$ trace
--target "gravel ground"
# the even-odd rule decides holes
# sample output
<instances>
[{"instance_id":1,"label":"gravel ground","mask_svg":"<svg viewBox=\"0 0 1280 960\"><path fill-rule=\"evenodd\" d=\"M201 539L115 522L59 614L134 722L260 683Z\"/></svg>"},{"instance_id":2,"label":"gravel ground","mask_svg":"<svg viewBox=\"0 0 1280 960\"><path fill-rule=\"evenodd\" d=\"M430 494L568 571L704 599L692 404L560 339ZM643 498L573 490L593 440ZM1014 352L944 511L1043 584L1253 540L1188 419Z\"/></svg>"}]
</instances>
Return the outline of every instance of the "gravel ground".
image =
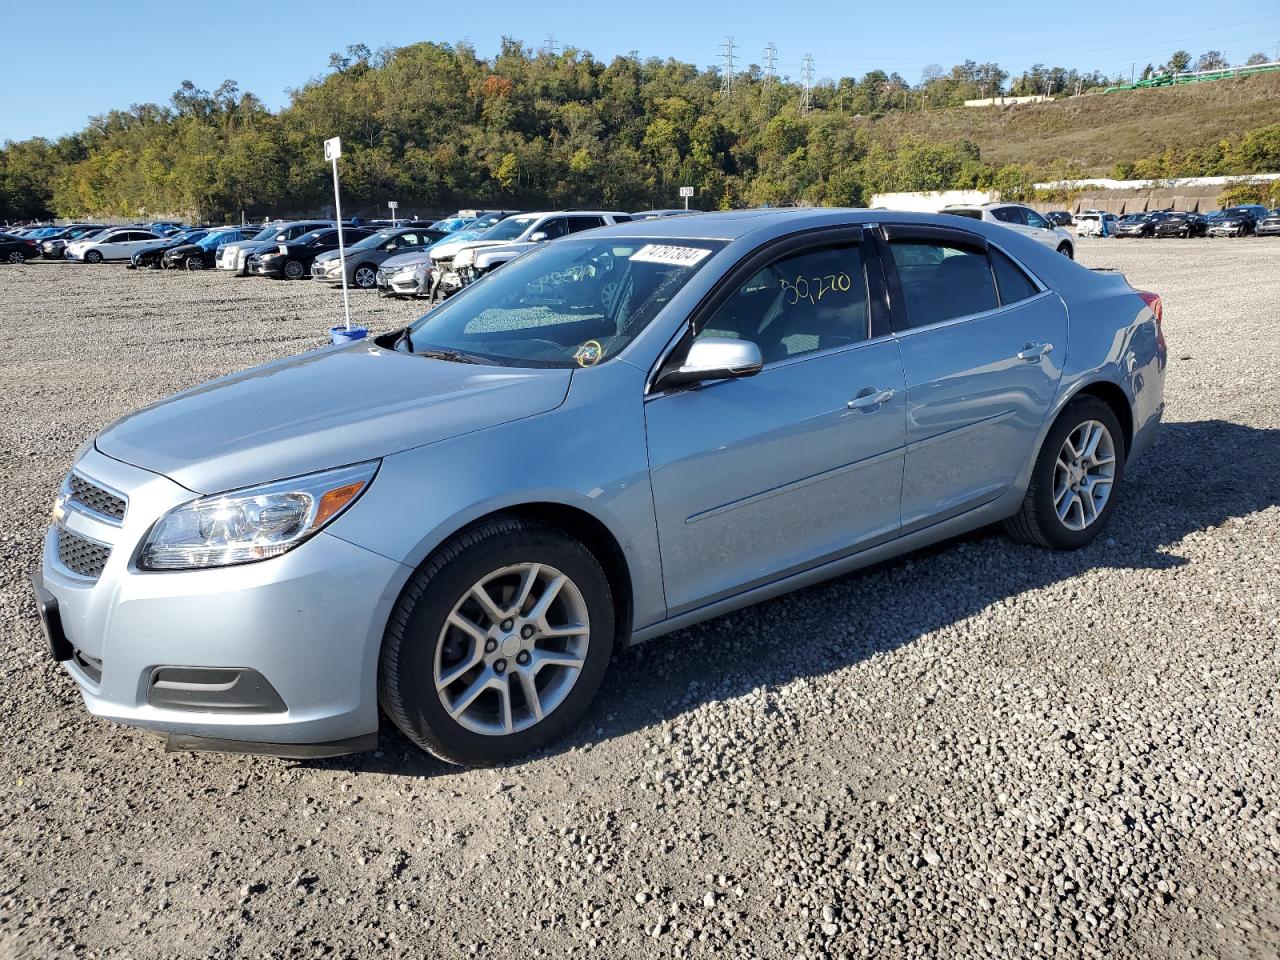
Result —
<instances>
[{"instance_id":1,"label":"gravel ground","mask_svg":"<svg viewBox=\"0 0 1280 960\"><path fill-rule=\"evenodd\" d=\"M619 655L597 705L565 745L507 769L459 771L420 755L389 730L378 753L312 764L237 756L166 755L152 736L88 717L70 680L46 661L26 586L55 489L81 440L126 410L212 376L312 346L342 311L338 293L312 285L45 263L0 269L1 460L6 498L0 502L0 683L0 956L463 956L1006 957L1276 957L1280 947L1280 719L1277 715L1280 615L1280 351L1280 241L1105 241L1081 242L1081 258L1164 294L1170 357L1168 422L1159 447L1130 474L1107 536L1076 554L1045 553L987 532L740 612ZM404 323L418 308L354 294L356 316L378 330Z\"/></svg>"}]
</instances>

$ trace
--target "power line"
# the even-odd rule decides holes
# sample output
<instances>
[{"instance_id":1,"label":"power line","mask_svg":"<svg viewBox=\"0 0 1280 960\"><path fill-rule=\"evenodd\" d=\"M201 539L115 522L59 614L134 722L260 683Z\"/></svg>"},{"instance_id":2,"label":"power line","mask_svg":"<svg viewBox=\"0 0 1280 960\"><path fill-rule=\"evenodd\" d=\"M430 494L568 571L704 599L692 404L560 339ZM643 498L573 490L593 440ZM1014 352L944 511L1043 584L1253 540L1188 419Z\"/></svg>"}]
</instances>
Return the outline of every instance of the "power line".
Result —
<instances>
[{"instance_id":1,"label":"power line","mask_svg":"<svg viewBox=\"0 0 1280 960\"><path fill-rule=\"evenodd\" d=\"M812 108L812 91L814 71L814 64L812 55L806 53L803 63L802 70L803 96L801 108L801 113L808 113Z\"/></svg>"},{"instance_id":2,"label":"power line","mask_svg":"<svg viewBox=\"0 0 1280 960\"><path fill-rule=\"evenodd\" d=\"M732 91L735 77L734 70L734 54L736 47L732 36L726 36L720 48L723 65L720 92L721 96L728 96Z\"/></svg>"},{"instance_id":3,"label":"power line","mask_svg":"<svg viewBox=\"0 0 1280 960\"><path fill-rule=\"evenodd\" d=\"M769 89L776 79L776 68L777 50L776 45L773 41L769 41L765 48L763 60L764 60L763 85L765 90Z\"/></svg>"}]
</instances>

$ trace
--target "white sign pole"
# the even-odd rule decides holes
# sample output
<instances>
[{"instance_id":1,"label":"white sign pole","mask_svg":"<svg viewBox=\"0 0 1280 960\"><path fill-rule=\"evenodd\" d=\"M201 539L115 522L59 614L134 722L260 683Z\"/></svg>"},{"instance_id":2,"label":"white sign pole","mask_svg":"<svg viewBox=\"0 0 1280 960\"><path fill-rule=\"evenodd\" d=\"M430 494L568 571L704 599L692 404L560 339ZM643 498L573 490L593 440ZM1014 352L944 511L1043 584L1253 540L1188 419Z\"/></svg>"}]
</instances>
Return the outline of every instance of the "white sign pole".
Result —
<instances>
[{"instance_id":1,"label":"white sign pole","mask_svg":"<svg viewBox=\"0 0 1280 960\"><path fill-rule=\"evenodd\" d=\"M398 201L389 201L388 206L391 211L392 227L395 228L397 224L397 216L396 212L398 208Z\"/></svg>"},{"instance_id":2,"label":"white sign pole","mask_svg":"<svg viewBox=\"0 0 1280 960\"><path fill-rule=\"evenodd\" d=\"M687 212L689 208L689 198L694 194L694 188L691 186L681 186L679 189L679 195L684 199L684 208Z\"/></svg>"},{"instance_id":3,"label":"white sign pole","mask_svg":"<svg viewBox=\"0 0 1280 960\"><path fill-rule=\"evenodd\" d=\"M351 331L351 322L347 276L345 264L345 251L342 216L340 205L340 195L338 169L337 162L342 152L340 136L324 141L325 158L330 160L332 164L335 199L335 211L337 223L346 331Z\"/></svg>"}]
</instances>

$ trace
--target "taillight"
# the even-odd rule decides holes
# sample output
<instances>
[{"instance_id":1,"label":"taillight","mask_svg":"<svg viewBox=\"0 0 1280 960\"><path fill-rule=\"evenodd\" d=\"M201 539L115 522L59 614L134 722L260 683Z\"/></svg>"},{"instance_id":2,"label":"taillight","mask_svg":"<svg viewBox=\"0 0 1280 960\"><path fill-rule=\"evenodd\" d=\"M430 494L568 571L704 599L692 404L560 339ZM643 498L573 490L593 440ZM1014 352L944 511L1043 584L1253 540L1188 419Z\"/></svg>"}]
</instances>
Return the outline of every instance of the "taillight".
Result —
<instances>
[{"instance_id":1,"label":"taillight","mask_svg":"<svg viewBox=\"0 0 1280 960\"><path fill-rule=\"evenodd\" d=\"M1157 332L1159 343L1163 346L1165 342L1163 332L1163 313L1162 298L1158 294L1148 291L1137 291L1139 295L1147 305L1154 315L1157 325Z\"/></svg>"}]
</instances>

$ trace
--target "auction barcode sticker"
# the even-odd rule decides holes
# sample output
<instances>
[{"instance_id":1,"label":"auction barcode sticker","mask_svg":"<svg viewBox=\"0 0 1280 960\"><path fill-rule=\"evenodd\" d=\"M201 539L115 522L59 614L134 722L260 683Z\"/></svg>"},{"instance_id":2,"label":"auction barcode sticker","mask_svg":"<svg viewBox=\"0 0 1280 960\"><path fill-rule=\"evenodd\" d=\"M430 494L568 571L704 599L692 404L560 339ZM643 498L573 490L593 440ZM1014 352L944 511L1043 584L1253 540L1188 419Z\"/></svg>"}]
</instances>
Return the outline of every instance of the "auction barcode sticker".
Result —
<instances>
[{"instance_id":1,"label":"auction barcode sticker","mask_svg":"<svg viewBox=\"0 0 1280 960\"><path fill-rule=\"evenodd\" d=\"M631 262L648 262L659 263L677 266L694 266L711 253L711 249L673 245L647 244L639 249L631 258Z\"/></svg>"}]
</instances>

